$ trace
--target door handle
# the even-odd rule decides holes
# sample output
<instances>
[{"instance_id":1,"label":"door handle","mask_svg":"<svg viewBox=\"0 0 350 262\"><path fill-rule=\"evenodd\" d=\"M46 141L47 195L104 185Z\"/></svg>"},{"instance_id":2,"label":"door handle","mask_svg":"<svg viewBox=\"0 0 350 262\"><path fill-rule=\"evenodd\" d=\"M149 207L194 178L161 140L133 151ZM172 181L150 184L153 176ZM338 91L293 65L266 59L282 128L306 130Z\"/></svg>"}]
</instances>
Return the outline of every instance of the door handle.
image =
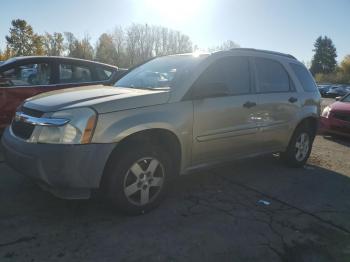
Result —
<instances>
[{"instance_id":1,"label":"door handle","mask_svg":"<svg viewBox=\"0 0 350 262\"><path fill-rule=\"evenodd\" d=\"M243 107L247 108L251 108L257 105L256 104L255 102L248 101L244 103L243 106Z\"/></svg>"},{"instance_id":2,"label":"door handle","mask_svg":"<svg viewBox=\"0 0 350 262\"><path fill-rule=\"evenodd\" d=\"M295 97L291 97L287 100L291 103L294 103L298 101L299 100Z\"/></svg>"}]
</instances>

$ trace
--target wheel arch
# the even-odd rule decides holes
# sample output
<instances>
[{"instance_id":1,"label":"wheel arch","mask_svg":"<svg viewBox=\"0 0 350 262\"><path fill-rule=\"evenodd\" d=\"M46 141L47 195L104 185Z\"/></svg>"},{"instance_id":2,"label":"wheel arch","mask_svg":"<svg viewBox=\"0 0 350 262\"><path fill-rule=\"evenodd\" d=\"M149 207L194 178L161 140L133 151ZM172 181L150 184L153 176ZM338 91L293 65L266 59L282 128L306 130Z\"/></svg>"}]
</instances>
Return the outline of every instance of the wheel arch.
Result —
<instances>
[{"instance_id":1,"label":"wheel arch","mask_svg":"<svg viewBox=\"0 0 350 262\"><path fill-rule=\"evenodd\" d=\"M296 131L299 127L303 125L307 125L312 128L312 129L314 136L317 134L318 126L319 119L315 116L313 115L309 115L301 119L300 120L295 126L293 131L291 133L287 141L288 141L287 147L289 146L294 135Z\"/></svg>"},{"instance_id":2,"label":"wheel arch","mask_svg":"<svg viewBox=\"0 0 350 262\"><path fill-rule=\"evenodd\" d=\"M299 122L296 126L293 133L294 133L296 129L303 125L306 125L311 128L314 135L318 134L317 133L318 128L319 124L319 119L317 117L313 116L307 116L299 121Z\"/></svg>"},{"instance_id":3,"label":"wheel arch","mask_svg":"<svg viewBox=\"0 0 350 262\"><path fill-rule=\"evenodd\" d=\"M141 143L145 144L148 143L162 147L170 156L172 160L175 170L174 174L179 174L181 166L182 148L180 140L176 134L172 131L168 129L160 128L152 128L148 129L140 130L139 131L132 133L127 136L123 137L114 148L109 156L104 169L102 177L100 181L100 188L105 186L105 184L107 181L106 177L107 171L111 164L114 159L118 159L118 155L122 154L123 150L127 150L128 145L132 144Z\"/></svg>"}]
</instances>

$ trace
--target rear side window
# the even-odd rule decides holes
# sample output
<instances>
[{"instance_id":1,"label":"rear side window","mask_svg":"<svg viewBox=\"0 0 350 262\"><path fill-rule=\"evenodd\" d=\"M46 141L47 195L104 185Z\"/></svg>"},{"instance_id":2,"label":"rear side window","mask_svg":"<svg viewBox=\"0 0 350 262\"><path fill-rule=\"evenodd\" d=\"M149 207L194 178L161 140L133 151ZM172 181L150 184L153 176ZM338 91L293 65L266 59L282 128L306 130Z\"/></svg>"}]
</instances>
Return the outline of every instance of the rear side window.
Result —
<instances>
[{"instance_id":1,"label":"rear side window","mask_svg":"<svg viewBox=\"0 0 350 262\"><path fill-rule=\"evenodd\" d=\"M113 72L112 70L104 68L100 66L95 66L98 80L102 81L104 80L108 80L111 76Z\"/></svg>"},{"instance_id":2,"label":"rear side window","mask_svg":"<svg viewBox=\"0 0 350 262\"><path fill-rule=\"evenodd\" d=\"M311 75L307 69L303 66L297 64L291 63L290 65L295 74L300 82L305 92L313 92L317 91L317 88L315 83Z\"/></svg>"},{"instance_id":3,"label":"rear side window","mask_svg":"<svg viewBox=\"0 0 350 262\"><path fill-rule=\"evenodd\" d=\"M92 80L91 72L90 68L83 66L71 64L60 64L59 67L59 83L76 83L91 82Z\"/></svg>"},{"instance_id":4,"label":"rear side window","mask_svg":"<svg viewBox=\"0 0 350 262\"><path fill-rule=\"evenodd\" d=\"M17 66L0 73L0 87L13 87L22 86L20 87L29 86L36 86L49 85L51 82L51 66L46 63L41 63L37 64L25 64Z\"/></svg>"},{"instance_id":5,"label":"rear side window","mask_svg":"<svg viewBox=\"0 0 350 262\"><path fill-rule=\"evenodd\" d=\"M200 89L200 85L211 84L214 86L217 84L224 84L230 91L230 95L235 95L246 94L250 92L250 78L249 63L248 58L244 57L237 57L233 56L231 57L227 57L221 58L216 61L207 68L202 74L199 78L197 84Z\"/></svg>"},{"instance_id":6,"label":"rear side window","mask_svg":"<svg viewBox=\"0 0 350 262\"><path fill-rule=\"evenodd\" d=\"M290 82L288 74L281 64L275 61L270 59L260 58L255 59L256 66L256 70L258 79L259 91L261 93L282 92L286 92L290 91Z\"/></svg>"}]
</instances>

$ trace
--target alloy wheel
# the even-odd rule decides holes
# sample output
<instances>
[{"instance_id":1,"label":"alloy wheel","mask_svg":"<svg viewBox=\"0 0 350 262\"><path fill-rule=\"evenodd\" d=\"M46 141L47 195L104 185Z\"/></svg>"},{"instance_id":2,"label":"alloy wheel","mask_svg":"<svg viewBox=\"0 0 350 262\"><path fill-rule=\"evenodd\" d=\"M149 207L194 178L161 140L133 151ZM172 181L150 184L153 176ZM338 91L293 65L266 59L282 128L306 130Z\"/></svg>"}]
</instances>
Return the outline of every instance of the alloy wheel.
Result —
<instances>
[{"instance_id":1,"label":"alloy wheel","mask_svg":"<svg viewBox=\"0 0 350 262\"><path fill-rule=\"evenodd\" d=\"M297 161L301 162L302 161L307 157L310 146L310 138L308 134L304 132L302 133L301 133L296 141L295 147L296 151L295 156Z\"/></svg>"},{"instance_id":2,"label":"alloy wheel","mask_svg":"<svg viewBox=\"0 0 350 262\"><path fill-rule=\"evenodd\" d=\"M145 205L154 201L157 196L160 192L163 186L165 177L165 169L160 161L153 157L147 157L138 160L131 165L126 174L124 180L124 193L130 203L141 206Z\"/></svg>"}]
</instances>

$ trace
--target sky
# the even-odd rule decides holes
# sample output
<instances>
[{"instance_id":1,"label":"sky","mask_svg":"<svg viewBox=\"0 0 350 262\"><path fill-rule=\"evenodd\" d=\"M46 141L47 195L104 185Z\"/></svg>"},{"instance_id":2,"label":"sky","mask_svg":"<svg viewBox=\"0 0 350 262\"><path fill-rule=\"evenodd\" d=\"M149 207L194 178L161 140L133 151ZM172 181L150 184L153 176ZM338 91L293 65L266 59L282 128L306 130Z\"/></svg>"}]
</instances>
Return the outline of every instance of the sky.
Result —
<instances>
[{"instance_id":1,"label":"sky","mask_svg":"<svg viewBox=\"0 0 350 262\"><path fill-rule=\"evenodd\" d=\"M226 40L231 40L243 47L272 50L292 54L301 61L307 62L311 61L313 53L313 45L317 36L326 35L332 39L337 49L338 61L342 60L346 54L350 54L350 34L349 21L350 0L344 0L203 0L50 0L6 0L1 2L0 31L0 49L6 45L5 36L8 32L12 19L24 19L33 27L34 31L41 34L45 32L62 32L69 31L78 37L82 37L87 33L91 38L92 43L96 43L99 35L105 32L112 32L116 26L126 27L133 23L146 23L152 25L159 25L180 31L190 37L193 43L202 49L215 46Z\"/></svg>"}]
</instances>

